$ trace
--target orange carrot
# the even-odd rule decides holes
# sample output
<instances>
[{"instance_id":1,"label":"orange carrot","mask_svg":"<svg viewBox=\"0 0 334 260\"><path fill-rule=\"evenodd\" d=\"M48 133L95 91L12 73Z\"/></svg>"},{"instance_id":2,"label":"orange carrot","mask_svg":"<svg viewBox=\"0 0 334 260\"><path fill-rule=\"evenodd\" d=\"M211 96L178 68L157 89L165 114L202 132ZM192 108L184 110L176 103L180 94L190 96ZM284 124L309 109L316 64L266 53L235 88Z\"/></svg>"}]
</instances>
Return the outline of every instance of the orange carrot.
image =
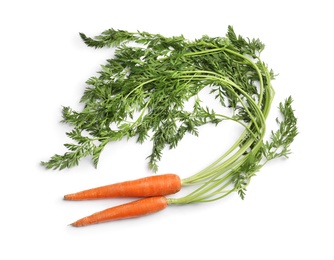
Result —
<instances>
[{"instance_id":1,"label":"orange carrot","mask_svg":"<svg viewBox=\"0 0 334 260\"><path fill-rule=\"evenodd\" d=\"M86 190L71 194L64 195L64 199L69 200L79 200L100 199L105 198L128 197L144 197L159 196L163 196L176 193L181 189L181 181L179 176L174 174L165 174L161 175L157 175L143 178L135 180L117 183L99 187Z\"/></svg>"},{"instance_id":2,"label":"orange carrot","mask_svg":"<svg viewBox=\"0 0 334 260\"><path fill-rule=\"evenodd\" d=\"M77 227L100 223L115 220L138 217L157 212L167 207L168 201L166 197L162 196L158 196L156 197L152 197L141 199L128 203L117 206L95 213L91 215L78 220L72 223L71 225Z\"/></svg>"}]
</instances>

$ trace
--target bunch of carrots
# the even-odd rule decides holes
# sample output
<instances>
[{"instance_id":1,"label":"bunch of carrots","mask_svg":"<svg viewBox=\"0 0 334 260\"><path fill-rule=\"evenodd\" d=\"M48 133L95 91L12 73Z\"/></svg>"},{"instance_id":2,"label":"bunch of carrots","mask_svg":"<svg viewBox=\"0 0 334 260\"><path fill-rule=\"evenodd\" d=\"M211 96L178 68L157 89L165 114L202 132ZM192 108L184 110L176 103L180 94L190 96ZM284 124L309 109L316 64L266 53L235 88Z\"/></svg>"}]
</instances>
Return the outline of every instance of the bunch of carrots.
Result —
<instances>
[{"instance_id":1,"label":"bunch of carrots","mask_svg":"<svg viewBox=\"0 0 334 260\"><path fill-rule=\"evenodd\" d=\"M236 191L243 200L251 178L272 159L286 157L290 154L290 145L298 133L297 120L291 105L293 101L291 97L280 103L279 108L283 119L277 119L278 130L271 132L270 140L265 140L267 129L266 120L269 114L275 92L271 82L275 75L259 57L265 46L257 39L250 40L236 35L230 26L226 38L210 38L206 36L191 43L182 38L166 38L159 35L110 30L99 36L95 40L81 35L88 46L99 48L105 46L119 46L115 61L110 60L101 77L90 81L92 86L88 88L82 100L91 100L83 113L64 111L64 121L76 127L68 135L79 143L65 145L69 150L64 156L56 155L48 162L42 163L48 168L62 168L77 165L81 156L92 155L95 165L103 148L109 142L138 135L143 139L152 129L155 155L151 158L161 158L161 149L166 145L175 146L185 133L196 133L196 127L209 122L216 124L228 119L243 129L239 137L221 156L205 168L189 177L182 179L176 174L161 174L95 188L71 194L65 195L65 200L85 200L122 197L138 198L135 201L107 209L75 221L72 225L77 227L114 220L137 217L153 213L164 209L169 205L216 201ZM201 89L208 86L223 106L230 109L231 115L219 114L204 108L196 101L193 112L182 111L184 102L192 97L196 97ZM182 186L198 186L187 195L177 198L166 197L179 191ZM135 111L141 111L141 115L131 125L123 123L123 119L130 118ZM144 44L143 48L130 49L124 44L131 41ZM120 124L120 128L115 132L110 129L110 123ZM83 130L90 133L91 138L80 135ZM98 147L93 141L100 141ZM169 90L174 95L168 96ZM167 105L159 106L166 101ZM177 128L178 123L182 124Z\"/></svg>"}]
</instances>

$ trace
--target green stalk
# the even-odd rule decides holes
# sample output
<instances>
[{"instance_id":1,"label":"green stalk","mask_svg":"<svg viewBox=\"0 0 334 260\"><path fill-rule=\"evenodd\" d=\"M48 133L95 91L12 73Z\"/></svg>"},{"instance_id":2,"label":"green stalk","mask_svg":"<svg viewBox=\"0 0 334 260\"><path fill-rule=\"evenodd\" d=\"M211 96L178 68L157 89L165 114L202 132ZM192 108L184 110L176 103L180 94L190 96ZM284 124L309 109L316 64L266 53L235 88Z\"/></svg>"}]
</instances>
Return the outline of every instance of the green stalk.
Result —
<instances>
[{"instance_id":1,"label":"green stalk","mask_svg":"<svg viewBox=\"0 0 334 260\"><path fill-rule=\"evenodd\" d=\"M249 95L233 82L228 79L223 79L220 74L217 78L217 73L208 71L185 71L181 74L195 74L200 73L200 75L190 75L191 79L200 78L198 79L205 78L209 75L208 79L219 79L220 82L225 83L224 86L232 86L245 96L248 102L252 105L255 110L257 119L258 119L261 126L261 130L255 117L251 113L238 95L231 89L230 89L237 97L251 118L251 121L245 130L239 138L220 158L199 172L189 177L182 180L182 185L192 185L201 182L205 182L198 189L186 196L175 199L170 199L170 204L184 204L196 202L206 202L216 200L226 196L236 189L224 190L227 187L232 184L232 179L233 174L238 173L240 167L248 158L250 154L243 155L258 138L256 145L252 148L252 152L256 154L260 149L263 144L262 140L263 140L266 130L266 124L265 122L268 115L273 97L272 96L272 87L270 83L267 87L266 96L263 112L260 108L263 100L264 88L264 84L261 72L260 70L254 62L248 58L238 53L224 48L224 51L226 51L243 58L254 67L259 77L260 85L260 90L259 99L257 105ZM224 160L238 148L249 131L251 134L251 138L230 157L224 161ZM263 68L266 76L268 84L270 81L270 76L267 69ZM254 132L249 129L253 123L258 133L257 137ZM212 52L207 49L206 51L198 52L192 55L198 55ZM218 194L223 194L218 197L213 197ZM189 75L183 75L183 77L187 77ZM218 177L220 181L216 181ZM218 187L218 190L214 189Z\"/></svg>"}]
</instances>

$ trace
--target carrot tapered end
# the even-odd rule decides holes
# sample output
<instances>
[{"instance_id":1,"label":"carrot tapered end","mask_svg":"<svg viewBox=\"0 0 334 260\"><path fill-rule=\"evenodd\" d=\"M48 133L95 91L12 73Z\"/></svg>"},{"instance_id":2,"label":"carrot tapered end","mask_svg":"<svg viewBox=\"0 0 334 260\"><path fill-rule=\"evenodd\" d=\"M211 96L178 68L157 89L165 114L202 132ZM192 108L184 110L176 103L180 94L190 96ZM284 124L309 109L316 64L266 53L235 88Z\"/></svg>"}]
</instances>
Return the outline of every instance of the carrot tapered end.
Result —
<instances>
[{"instance_id":1,"label":"carrot tapered end","mask_svg":"<svg viewBox=\"0 0 334 260\"><path fill-rule=\"evenodd\" d=\"M73 194L67 194L65 195L64 195L63 199L66 200L76 200L75 195Z\"/></svg>"},{"instance_id":2,"label":"carrot tapered end","mask_svg":"<svg viewBox=\"0 0 334 260\"><path fill-rule=\"evenodd\" d=\"M81 223L83 221L79 220L81 221L76 221L68 225L74 227L78 227L85 226L85 224Z\"/></svg>"}]
</instances>

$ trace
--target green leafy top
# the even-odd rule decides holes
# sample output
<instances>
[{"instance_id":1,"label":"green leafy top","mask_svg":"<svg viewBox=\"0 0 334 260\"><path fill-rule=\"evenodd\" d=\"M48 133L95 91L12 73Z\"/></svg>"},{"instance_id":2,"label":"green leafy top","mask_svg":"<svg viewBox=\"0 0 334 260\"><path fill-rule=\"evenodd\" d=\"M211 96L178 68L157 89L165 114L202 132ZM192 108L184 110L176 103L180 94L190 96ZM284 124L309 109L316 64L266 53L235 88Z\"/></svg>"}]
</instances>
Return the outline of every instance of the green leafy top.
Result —
<instances>
[{"instance_id":1,"label":"green leafy top","mask_svg":"<svg viewBox=\"0 0 334 260\"><path fill-rule=\"evenodd\" d=\"M47 168L60 169L77 165L82 157L91 156L96 167L101 153L108 143L126 138L136 138L140 144L150 138L153 142L152 153L148 155L150 168L157 172L163 151L166 147L175 148L186 133L198 135L199 127L209 123L217 125L225 120L231 120L242 125L245 129L239 140L218 160L202 171L184 180L183 184L188 185L209 180L206 185L217 185L221 188L213 193L226 196L226 187L232 183L242 197L249 179L259 169L263 159L269 160L290 154L289 145L297 134L296 121L291 106L292 98L288 99L280 108L284 118L283 122L277 121L280 126L278 132L272 134L271 141L264 142L266 127L266 121L274 95L274 91L271 84L274 74L260 59L260 54L264 49L264 44L258 39L249 40L235 34L233 29L230 25L225 37L210 37L206 35L193 41L187 40L183 36L167 37L146 32L132 32L110 29L93 38L80 33L81 38L88 46L96 48L109 47L115 48L114 56L107 60L97 75L88 79L86 88L81 98L84 108L80 111L75 111L68 107L63 108L63 122L73 126L73 131L66 133L75 143L65 145L68 150L65 154L52 156L49 161L41 163ZM198 96L203 88L210 88L211 93L230 113L222 115L203 105ZM204 187L180 202L185 203L196 200L203 201L212 196L212 189ZM185 105L192 97L195 101L192 109L185 109Z\"/></svg>"}]
</instances>

